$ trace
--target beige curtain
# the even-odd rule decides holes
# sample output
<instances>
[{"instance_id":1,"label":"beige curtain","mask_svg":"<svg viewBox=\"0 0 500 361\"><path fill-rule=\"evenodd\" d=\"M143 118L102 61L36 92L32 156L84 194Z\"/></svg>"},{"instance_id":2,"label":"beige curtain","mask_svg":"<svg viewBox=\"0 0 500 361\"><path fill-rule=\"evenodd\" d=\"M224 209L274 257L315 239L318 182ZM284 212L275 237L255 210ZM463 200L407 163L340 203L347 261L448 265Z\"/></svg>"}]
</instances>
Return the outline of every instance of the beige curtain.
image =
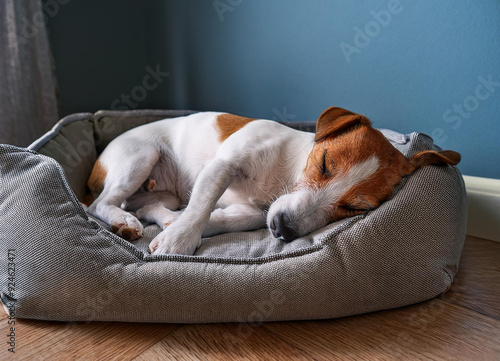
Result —
<instances>
[{"instance_id":1,"label":"beige curtain","mask_svg":"<svg viewBox=\"0 0 500 361\"><path fill-rule=\"evenodd\" d=\"M44 13L41 0L0 0L0 143L13 144L19 146L26 146L50 129L58 121L56 94L56 85L50 48L45 24Z\"/></svg>"}]
</instances>

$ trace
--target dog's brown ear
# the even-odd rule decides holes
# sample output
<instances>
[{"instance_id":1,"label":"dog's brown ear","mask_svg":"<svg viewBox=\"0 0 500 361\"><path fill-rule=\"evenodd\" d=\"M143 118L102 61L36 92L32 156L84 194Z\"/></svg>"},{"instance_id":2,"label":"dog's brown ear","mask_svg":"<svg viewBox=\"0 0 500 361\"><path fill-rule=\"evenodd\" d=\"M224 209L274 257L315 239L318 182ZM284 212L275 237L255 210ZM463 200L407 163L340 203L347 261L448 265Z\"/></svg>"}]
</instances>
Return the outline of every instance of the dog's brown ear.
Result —
<instances>
[{"instance_id":1,"label":"dog's brown ear","mask_svg":"<svg viewBox=\"0 0 500 361\"><path fill-rule=\"evenodd\" d=\"M413 156L410 160L411 168L412 166L411 173L423 166L430 165L455 165L459 163L461 159L460 154L454 151L446 150L441 151L425 150L427 151L422 151Z\"/></svg>"},{"instance_id":2,"label":"dog's brown ear","mask_svg":"<svg viewBox=\"0 0 500 361\"><path fill-rule=\"evenodd\" d=\"M371 122L365 117L363 115L357 114L345 109L337 107L330 107L323 112L318 119L316 126L316 132L315 141L318 142L329 137L337 135L356 125L360 124L371 125Z\"/></svg>"}]
</instances>

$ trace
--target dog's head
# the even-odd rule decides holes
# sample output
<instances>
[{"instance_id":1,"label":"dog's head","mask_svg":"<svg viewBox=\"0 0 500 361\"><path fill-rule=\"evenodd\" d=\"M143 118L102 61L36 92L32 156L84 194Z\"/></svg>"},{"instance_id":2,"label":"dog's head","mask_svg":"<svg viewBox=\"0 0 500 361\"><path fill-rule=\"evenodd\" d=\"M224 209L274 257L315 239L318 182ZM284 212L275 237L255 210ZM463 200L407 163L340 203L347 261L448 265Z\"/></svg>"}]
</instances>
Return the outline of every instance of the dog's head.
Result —
<instances>
[{"instance_id":1,"label":"dog's head","mask_svg":"<svg viewBox=\"0 0 500 361\"><path fill-rule=\"evenodd\" d=\"M460 155L453 151L423 151L408 159L389 142L380 131L372 128L371 123L366 117L341 108L331 107L321 114L317 122L316 129L315 144L310 154L300 179L291 192L280 197L271 205L267 218L268 227L276 238L289 241L309 233L339 219L364 213L376 208L390 196L403 177L426 165L456 165L460 160Z\"/></svg>"}]
</instances>

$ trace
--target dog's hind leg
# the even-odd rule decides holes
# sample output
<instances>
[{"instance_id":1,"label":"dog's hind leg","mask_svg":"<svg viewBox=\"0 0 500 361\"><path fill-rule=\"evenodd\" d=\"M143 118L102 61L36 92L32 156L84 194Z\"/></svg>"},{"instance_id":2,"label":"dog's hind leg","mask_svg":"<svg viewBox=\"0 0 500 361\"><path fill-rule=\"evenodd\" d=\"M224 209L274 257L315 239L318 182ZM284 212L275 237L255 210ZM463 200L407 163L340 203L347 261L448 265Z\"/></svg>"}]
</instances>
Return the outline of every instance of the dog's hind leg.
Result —
<instances>
[{"instance_id":1,"label":"dog's hind leg","mask_svg":"<svg viewBox=\"0 0 500 361\"><path fill-rule=\"evenodd\" d=\"M181 203L178 197L167 191L161 191L157 192L143 192L135 194L127 200L127 210L135 211L139 219L158 224L163 229L170 225L179 215L181 212L177 211Z\"/></svg>"},{"instance_id":2,"label":"dog's hind leg","mask_svg":"<svg viewBox=\"0 0 500 361\"><path fill-rule=\"evenodd\" d=\"M202 234L202 237L207 237L222 233L255 230L261 228L265 228L266 224L266 219L262 211L253 205L247 204L234 204L224 208L217 208L212 212L208 223Z\"/></svg>"},{"instance_id":3,"label":"dog's hind leg","mask_svg":"<svg viewBox=\"0 0 500 361\"><path fill-rule=\"evenodd\" d=\"M137 218L119 207L129 197L137 191L148 178L159 157L159 152L151 147L132 147L122 144L111 143L97 160L88 182L89 187L93 193L101 193L88 208L89 213L99 218L110 225L113 232L130 241L142 237L143 227Z\"/></svg>"}]
</instances>

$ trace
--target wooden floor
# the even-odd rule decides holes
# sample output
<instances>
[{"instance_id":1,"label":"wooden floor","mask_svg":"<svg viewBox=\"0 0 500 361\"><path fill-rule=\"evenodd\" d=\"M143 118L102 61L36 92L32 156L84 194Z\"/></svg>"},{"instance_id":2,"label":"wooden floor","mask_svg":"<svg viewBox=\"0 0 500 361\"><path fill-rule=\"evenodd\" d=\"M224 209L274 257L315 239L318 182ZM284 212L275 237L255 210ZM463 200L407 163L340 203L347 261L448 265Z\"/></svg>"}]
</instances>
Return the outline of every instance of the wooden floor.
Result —
<instances>
[{"instance_id":1,"label":"wooden floor","mask_svg":"<svg viewBox=\"0 0 500 361\"><path fill-rule=\"evenodd\" d=\"M240 324L179 325L159 324L95 323L70 324L27 320L16 320L16 354L8 353L7 336L8 332L7 315L1 312L0 345L0 360L18 359L23 360L204 360L287 360L291 359L308 360L421 360L500 360L500 243L467 237L458 274L452 287L446 294L427 302L403 308L332 320L270 323L256 327Z\"/></svg>"}]
</instances>

